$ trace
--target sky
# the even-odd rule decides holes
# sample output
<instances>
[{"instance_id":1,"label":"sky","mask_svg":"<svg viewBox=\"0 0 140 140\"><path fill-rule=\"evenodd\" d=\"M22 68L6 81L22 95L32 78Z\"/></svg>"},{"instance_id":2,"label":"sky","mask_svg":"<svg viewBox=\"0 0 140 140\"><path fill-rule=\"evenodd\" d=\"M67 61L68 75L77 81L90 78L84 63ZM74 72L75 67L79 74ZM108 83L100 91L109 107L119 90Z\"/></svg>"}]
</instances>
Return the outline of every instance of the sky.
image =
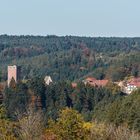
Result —
<instances>
[{"instance_id":1,"label":"sky","mask_svg":"<svg viewBox=\"0 0 140 140\"><path fill-rule=\"evenodd\" d=\"M56 35L60 36L71 35L77 36L108 37L140 37L140 0L0 0L0 34L17 35L44 35L42 36L51 35Z\"/></svg>"}]
</instances>

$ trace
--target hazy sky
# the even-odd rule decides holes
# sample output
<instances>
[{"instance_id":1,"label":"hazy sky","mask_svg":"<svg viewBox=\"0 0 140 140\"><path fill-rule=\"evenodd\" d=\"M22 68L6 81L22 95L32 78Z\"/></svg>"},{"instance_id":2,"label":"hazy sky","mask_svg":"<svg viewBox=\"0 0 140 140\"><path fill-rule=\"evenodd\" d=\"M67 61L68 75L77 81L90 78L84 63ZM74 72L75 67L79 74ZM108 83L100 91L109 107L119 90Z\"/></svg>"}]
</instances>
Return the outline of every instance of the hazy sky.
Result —
<instances>
[{"instance_id":1,"label":"hazy sky","mask_svg":"<svg viewBox=\"0 0 140 140\"><path fill-rule=\"evenodd\" d=\"M0 34L25 35L66 35L90 36L140 36L140 0L0 0Z\"/></svg>"}]
</instances>

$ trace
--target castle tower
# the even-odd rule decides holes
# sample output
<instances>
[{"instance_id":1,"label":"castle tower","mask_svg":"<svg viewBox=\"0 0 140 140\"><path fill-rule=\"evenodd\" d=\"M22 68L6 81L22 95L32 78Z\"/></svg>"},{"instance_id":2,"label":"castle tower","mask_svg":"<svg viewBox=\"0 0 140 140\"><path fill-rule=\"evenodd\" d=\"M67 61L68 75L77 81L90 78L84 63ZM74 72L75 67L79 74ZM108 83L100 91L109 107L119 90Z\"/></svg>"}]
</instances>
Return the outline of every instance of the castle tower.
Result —
<instances>
[{"instance_id":1,"label":"castle tower","mask_svg":"<svg viewBox=\"0 0 140 140\"><path fill-rule=\"evenodd\" d=\"M11 66L8 66L8 87L12 79L12 77L15 81L16 83L19 79L20 81L20 67L19 67L15 65Z\"/></svg>"}]
</instances>

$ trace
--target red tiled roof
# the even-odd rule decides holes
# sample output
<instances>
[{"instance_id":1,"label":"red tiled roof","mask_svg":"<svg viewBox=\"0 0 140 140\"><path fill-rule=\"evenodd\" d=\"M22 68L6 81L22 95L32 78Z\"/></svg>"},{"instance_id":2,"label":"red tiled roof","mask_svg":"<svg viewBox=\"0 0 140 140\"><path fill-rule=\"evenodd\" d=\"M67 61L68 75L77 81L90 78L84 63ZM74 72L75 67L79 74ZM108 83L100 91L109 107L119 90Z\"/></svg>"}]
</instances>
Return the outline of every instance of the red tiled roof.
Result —
<instances>
[{"instance_id":1,"label":"red tiled roof","mask_svg":"<svg viewBox=\"0 0 140 140\"><path fill-rule=\"evenodd\" d=\"M76 88L77 87L77 83L72 83L72 88Z\"/></svg>"},{"instance_id":2,"label":"red tiled roof","mask_svg":"<svg viewBox=\"0 0 140 140\"><path fill-rule=\"evenodd\" d=\"M98 80L94 78L90 77L89 77L87 78L86 79L86 80L90 85L95 86L106 86L109 81L107 80Z\"/></svg>"},{"instance_id":3,"label":"red tiled roof","mask_svg":"<svg viewBox=\"0 0 140 140\"><path fill-rule=\"evenodd\" d=\"M99 86L106 86L108 82L108 80L95 80L94 82L90 83L91 85L96 86L96 85Z\"/></svg>"},{"instance_id":4,"label":"red tiled roof","mask_svg":"<svg viewBox=\"0 0 140 140\"><path fill-rule=\"evenodd\" d=\"M132 81L140 82L140 77L136 78L133 78L129 80Z\"/></svg>"},{"instance_id":5,"label":"red tiled roof","mask_svg":"<svg viewBox=\"0 0 140 140\"><path fill-rule=\"evenodd\" d=\"M140 87L140 82L131 82L128 84L135 85L136 87Z\"/></svg>"},{"instance_id":6,"label":"red tiled roof","mask_svg":"<svg viewBox=\"0 0 140 140\"><path fill-rule=\"evenodd\" d=\"M140 77L138 78L134 78L129 81L129 84L134 85L137 87L140 87Z\"/></svg>"}]
</instances>

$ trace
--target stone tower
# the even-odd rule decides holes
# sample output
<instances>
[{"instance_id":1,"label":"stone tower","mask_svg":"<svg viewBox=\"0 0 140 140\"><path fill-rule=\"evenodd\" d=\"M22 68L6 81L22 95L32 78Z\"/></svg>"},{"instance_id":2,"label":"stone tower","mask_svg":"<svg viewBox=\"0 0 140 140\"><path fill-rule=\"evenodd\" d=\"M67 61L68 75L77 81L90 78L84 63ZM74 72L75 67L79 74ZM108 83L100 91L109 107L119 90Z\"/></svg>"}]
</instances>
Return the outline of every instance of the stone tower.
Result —
<instances>
[{"instance_id":1,"label":"stone tower","mask_svg":"<svg viewBox=\"0 0 140 140\"><path fill-rule=\"evenodd\" d=\"M12 79L12 77L15 81L16 83L19 79L20 81L20 67L19 67L15 65L11 66L8 66L8 87Z\"/></svg>"}]
</instances>

